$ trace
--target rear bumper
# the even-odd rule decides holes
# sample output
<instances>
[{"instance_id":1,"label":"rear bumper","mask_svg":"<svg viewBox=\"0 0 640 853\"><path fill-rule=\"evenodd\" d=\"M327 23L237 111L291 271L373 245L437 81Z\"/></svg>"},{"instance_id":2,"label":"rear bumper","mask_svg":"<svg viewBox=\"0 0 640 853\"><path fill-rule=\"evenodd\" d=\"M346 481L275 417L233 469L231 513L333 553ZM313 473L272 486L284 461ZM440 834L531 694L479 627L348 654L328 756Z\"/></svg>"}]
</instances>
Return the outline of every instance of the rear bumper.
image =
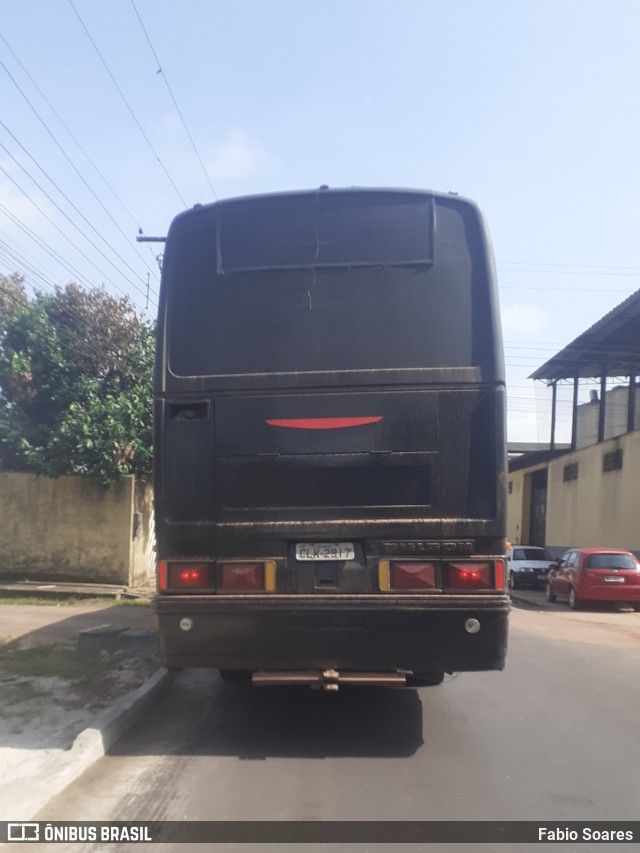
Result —
<instances>
[{"instance_id":1,"label":"rear bumper","mask_svg":"<svg viewBox=\"0 0 640 853\"><path fill-rule=\"evenodd\" d=\"M374 671L405 669L415 672L445 672L476 670L498 670L503 668L507 645L509 597L499 592L495 595L433 596L233 596L158 595L153 603L162 663L168 667L212 667L224 669L271 670L319 669ZM476 619L480 629L470 633L467 622Z\"/></svg>"},{"instance_id":2,"label":"rear bumper","mask_svg":"<svg viewBox=\"0 0 640 853\"><path fill-rule=\"evenodd\" d=\"M640 601L640 586L634 586L622 584L611 584L610 586L586 587L578 592L578 596L582 601L623 602L636 602Z\"/></svg>"}]
</instances>

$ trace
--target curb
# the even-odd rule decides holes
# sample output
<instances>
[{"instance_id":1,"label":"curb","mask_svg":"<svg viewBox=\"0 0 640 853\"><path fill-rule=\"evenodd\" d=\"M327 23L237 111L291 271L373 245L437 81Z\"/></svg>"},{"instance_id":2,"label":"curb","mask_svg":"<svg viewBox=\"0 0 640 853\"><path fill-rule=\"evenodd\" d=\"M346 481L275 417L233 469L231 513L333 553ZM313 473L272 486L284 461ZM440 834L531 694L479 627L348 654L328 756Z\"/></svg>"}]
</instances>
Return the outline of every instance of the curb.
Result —
<instances>
[{"instance_id":1,"label":"curb","mask_svg":"<svg viewBox=\"0 0 640 853\"><path fill-rule=\"evenodd\" d=\"M78 764L82 763L85 755L97 755L97 759L103 756L113 744L147 712L170 686L177 673L164 669L160 669L137 689L121 697L109 708L98 716L94 726L86 728L76 736L71 748L71 754L78 757Z\"/></svg>"},{"instance_id":2,"label":"curb","mask_svg":"<svg viewBox=\"0 0 640 853\"><path fill-rule=\"evenodd\" d=\"M6 820L33 820L36 814L101 758L105 755L109 748L151 708L171 685L177 673L162 668L137 689L121 697L109 708L97 717L93 725L85 729L77 735L70 749L53 755L48 750L42 757L44 766L39 766L33 778L18 780L29 784L16 791L20 801L14 805L16 813L0 818ZM12 808L10 804L3 803L2 811Z\"/></svg>"}]
</instances>

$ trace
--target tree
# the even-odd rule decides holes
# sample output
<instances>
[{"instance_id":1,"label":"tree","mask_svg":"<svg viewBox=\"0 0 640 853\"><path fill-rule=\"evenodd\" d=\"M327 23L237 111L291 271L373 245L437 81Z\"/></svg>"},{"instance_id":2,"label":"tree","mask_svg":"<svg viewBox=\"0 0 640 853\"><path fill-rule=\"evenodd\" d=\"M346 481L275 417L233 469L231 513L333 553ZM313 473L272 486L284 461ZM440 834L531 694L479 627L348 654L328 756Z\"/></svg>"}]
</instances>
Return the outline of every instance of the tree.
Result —
<instances>
[{"instance_id":1,"label":"tree","mask_svg":"<svg viewBox=\"0 0 640 853\"><path fill-rule=\"evenodd\" d=\"M54 477L66 474L79 474L99 479L105 485L128 473L147 478L151 473L151 387L154 350L154 329L141 319L128 298L115 299L102 289L86 290L73 283L50 294L38 293L29 301L19 276L0 277L0 467L6 470L22 470Z\"/></svg>"},{"instance_id":2,"label":"tree","mask_svg":"<svg viewBox=\"0 0 640 853\"><path fill-rule=\"evenodd\" d=\"M19 307L26 305L27 298L23 283L24 279L19 275L15 273L7 277L0 273L0 334L6 326L9 319Z\"/></svg>"}]
</instances>

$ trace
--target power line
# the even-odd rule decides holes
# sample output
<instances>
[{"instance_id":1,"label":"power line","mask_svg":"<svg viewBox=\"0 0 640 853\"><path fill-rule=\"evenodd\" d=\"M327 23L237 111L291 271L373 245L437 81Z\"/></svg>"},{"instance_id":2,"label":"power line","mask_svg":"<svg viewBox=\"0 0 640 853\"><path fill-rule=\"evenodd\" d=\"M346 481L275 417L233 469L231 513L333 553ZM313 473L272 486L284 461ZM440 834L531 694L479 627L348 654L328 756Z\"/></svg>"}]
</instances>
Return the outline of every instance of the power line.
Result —
<instances>
[{"instance_id":1,"label":"power line","mask_svg":"<svg viewBox=\"0 0 640 853\"><path fill-rule=\"evenodd\" d=\"M69 3L96 52L112 82L154 156L164 172L185 208L189 206L182 196L169 172L157 153L121 89L95 42L84 22L77 10L72 0L68 0Z\"/></svg>"},{"instance_id":2,"label":"power line","mask_svg":"<svg viewBox=\"0 0 640 853\"><path fill-rule=\"evenodd\" d=\"M147 295L129 277L123 274L113 262L82 230L35 180L34 183L46 197L60 212L80 234L103 258L139 292L144 296ZM42 209L31 197L1 165L0 169L5 175L28 199L44 217L103 277L104 273L62 230ZM113 286L125 294L125 292L121 286L107 278ZM6 151L8 150L0 142L0 146ZM22 170L33 180L24 169ZM8 152L9 156L13 156Z\"/></svg>"},{"instance_id":3,"label":"power line","mask_svg":"<svg viewBox=\"0 0 640 853\"><path fill-rule=\"evenodd\" d=\"M529 291L533 290L538 291L547 291L573 293L586 294L605 293L609 294L616 293L623 294L629 297L636 290L607 288L583 288L577 287L573 288L553 286L554 287L548 287L536 285L507 285L499 284L499 291L508 290Z\"/></svg>"},{"instance_id":4,"label":"power line","mask_svg":"<svg viewBox=\"0 0 640 853\"><path fill-rule=\"evenodd\" d=\"M48 126L19 85L4 63L0 59L0 65L9 77L12 82L44 128L71 167L114 224L118 230L125 239L130 247L129 239L118 223L86 180L77 167L73 162ZM3 122L3 126L16 142L25 150L5 124Z\"/></svg>"},{"instance_id":5,"label":"power line","mask_svg":"<svg viewBox=\"0 0 640 853\"><path fill-rule=\"evenodd\" d=\"M53 286L50 279L55 278L49 271L46 276L22 255L13 248L4 240L0 239L0 254L7 265L7 268L12 267L16 270L20 269L21 272L26 271L29 278L39 280L40 286L46 290L52 290ZM0 230L0 234L6 233Z\"/></svg>"},{"instance_id":6,"label":"power line","mask_svg":"<svg viewBox=\"0 0 640 853\"><path fill-rule=\"evenodd\" d=\"M13 57L16 62L31 83L83 155L112 194L138 230L140 229L140 225L138 221L122 199L81 144L42 90L11 47L3 35L0 32L0 38ZM143 260L148 269L158 278L154 267L151 267ZM153 252L149 246L149 250L153 257Z\"/></svg>"},{"instance_id":7,"label":"power line","mask_svg":"<svg viewBox=\"0 0 640 853\"><path fill-rule=\"evenodd\" d=\"M0 124L22 150L82 219L103 242L109 250L113 252L128 269L144 283L144 279L139 274L111 245L102 234L87 218L74 203L19 141L0 119ZM95 245L70 218L33 177L19 162L11 153L1 141L0 146L16 164L49 200L68 220L96 249L100 251ZM105 258L118 272L122 273L105 254L101 253ZM136 287L134 283L125 275L126 280Z\"/></svg>"},{"instance_id":8,"label":"power line","mask_svg":"<svg viewBox=\"0 0 640 853\"><path fill-rule=\"evenodd\" d=\"M81 337L76 328L72 325L70 321L66 321L58 316L51 324L56 331L58 343L66 343L81 351L85 354L90 356L94 356L99 363L102 360L105 354L103 349L97 347L91 340ZM13 303L14 307L19 306L19 300L14 296L5 292L3 297ZM136 316L137 321L141 323L142 327L148 330L150 329L149 324L142 321ZM50 298L50 293L46 295Z\"/></svg>"},{"instance_id":9,"label":"power line","mask_svg":"<svg viewBox=\"0 0 640 853\"><path fill-rule=\"evenodd\" d=\"M603 265L585 264L549 263L517 261L500 261L496 263L499 267L505 265L523 267L548 268L552 273L556 267L573 270L599 270L606 271L599 274L605 274L610 270L625 270L633 272L640 275L640 267L634 266Z\"/></svg>"},{"instance_id":10,"label":"power line","mask_svg":"<svg viewBox=\"0 0 640 853\"><path fill-rule=\"evenodd\" d=\"M25 225L4 206L0 202L0 211L28 236L44 251L48 254L63 268L73 275L79 283L83 283L90 287L93 285L74 267L37 235L29 227Z\"/></svg>"},{"instance_id":11,"label":"power line","mask_svg":"<svg viewBox=\"0 0 640 853\"><path fill-rule=\"evenodd\" d=\"M519 349L532 350L539 350L544 352L565 350L569 344L566 343L556 343L552 342L542 343L521 341L516 343L512 341L504 341L505 350ZM606 354L611 351L611 347L604 343L592 343L588 345L589 352ZM616 352L628 353L635 353L640 345L640 341L636 347L635 343L631 348L623 350L616 349ZM515 354L514 357L525 357Z\"/></svg>"},{"instance_id":12,"label":"power line","mask_svg":"<svg viewBox=\"0 0 640 853\"><path fill-rule=\"evenodd\" d=\"M134 0L130 0L141 27L146 38L157 65L157 70L156 74L160 74L166 86L172 101L187 135L213 195L216 200L218 197L190 132L187 126L164 71L139 12L135 4Z\"/></svg>"},{"instance_id":13,"label":"power line","mask_svg":"<svg viewBox=\"0 0 640 853\"><path fill-rule=\"evenodd\" d=\"M590 362L596 357L601 357L607 360L610 356L614 356L617 362L623 357L636 358L640 355L640 344L638 345L628 345L624 348L620 347L613 348L605 345L595 345L589 346L585 355L576 354L570 357L583 361L587 358ZM511 352L511 348L507 346L507 359L532 360L538 360L542 359L549 360L552 358L548 353L554 351L549 349L537 353L535 347L530 348L530 354L521 354ZM562 357L563 361L569 360L564 354Z\"/></svg>"},{"instance_id":14,"label":"power line","mask_svg":"<svg viewBox=\"0 0 640 853\"><path fill-rule=\"evenodd\" d=\"M41 214L90 265L113 286L125 295L127 295L123 288L106 277L101 269L84 253L80 247L73 242L51 218L42 209L16 181L11 176L1 165L0 169L6 176L27 198L31 203ZM100 254L104 254L90 240L89 241ZM144 297L145 294L139 291ZM85 277L80 276L81 280ZM139 290L134 284L137 290Z\"/></svg>"}]
</instances>

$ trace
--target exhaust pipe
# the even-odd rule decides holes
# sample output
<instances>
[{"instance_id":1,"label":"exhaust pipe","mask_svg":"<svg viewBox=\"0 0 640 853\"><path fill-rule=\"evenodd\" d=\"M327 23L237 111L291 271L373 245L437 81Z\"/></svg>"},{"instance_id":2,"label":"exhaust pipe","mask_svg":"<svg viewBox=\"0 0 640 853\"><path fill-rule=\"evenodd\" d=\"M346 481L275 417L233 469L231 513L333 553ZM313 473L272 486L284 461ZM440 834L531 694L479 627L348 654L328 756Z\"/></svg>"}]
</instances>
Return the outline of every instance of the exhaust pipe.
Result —
<instances>
[{"instance_id":1,"label":"exhaust pipe","mask_svg":"<svg viewBox=\"0 0 640 853\"><path fill-rule=\"evenodd\" d=\"M401 687L406 685L406 674L399 672L376 673L372 672L351 672L341 673L333 669L321 671L260 671L252 673L252 684L258 686L306 685L313 689L322 690L326 692L338 692L341 685L351 685Z\"/></svg>"}]
</instances>

